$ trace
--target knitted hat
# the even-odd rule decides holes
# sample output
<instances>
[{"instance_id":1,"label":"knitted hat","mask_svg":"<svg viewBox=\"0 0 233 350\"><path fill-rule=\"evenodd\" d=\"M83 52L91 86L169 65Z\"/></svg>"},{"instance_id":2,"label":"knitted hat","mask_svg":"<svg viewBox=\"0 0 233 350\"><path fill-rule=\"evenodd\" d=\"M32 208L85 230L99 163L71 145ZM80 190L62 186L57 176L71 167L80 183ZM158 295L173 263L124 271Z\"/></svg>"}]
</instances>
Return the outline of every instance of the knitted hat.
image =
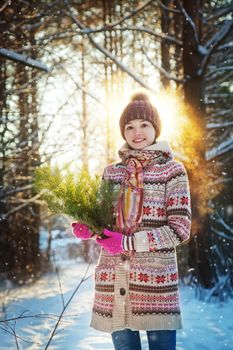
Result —
<instances>
[{"instance_id":1,"label":"knitted hat","mask_svg":"<svg viewBox=\"0 0 233 350\"><path fill-rule=\"evenodd\" d=\"M161 132L161 120L157 110L151 103L148 95L144 93L135 93L131 98L129 104L126 106L121 115L119 122L120 129L123 139L125 139L124 133L125 127L125 126L128 122L133 120L136 119L142 119L151 122L155 130L156 135L156 139L158 138Z\"/></svg>"}]
</instances>

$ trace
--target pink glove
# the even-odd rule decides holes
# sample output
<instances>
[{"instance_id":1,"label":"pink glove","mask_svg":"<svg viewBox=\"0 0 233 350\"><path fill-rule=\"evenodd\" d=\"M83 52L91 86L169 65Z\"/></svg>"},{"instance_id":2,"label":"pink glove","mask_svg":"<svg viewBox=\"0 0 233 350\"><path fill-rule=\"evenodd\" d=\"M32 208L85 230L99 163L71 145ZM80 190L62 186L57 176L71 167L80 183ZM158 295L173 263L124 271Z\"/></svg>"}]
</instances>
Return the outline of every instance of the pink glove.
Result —
<instances>
[{"instance_id":1,"label":"pink glove","mask_svg":"<svg viewBox=\"0 0 233 350\"><path fill-rule=\"evenodd\" d=\"M100 239L98 238L97 237L96 242L101 246L109 253L113 255L116 254L123 252L122 244L122 240L123 236L121 233L110 231L106 229L104 229L103 234L109 237L107 238Z\"/></svg>"},{"instance_id":2,"label":"pink glove","mask_svg":"<svg viewBox=\"0 0 233 350\"><path fill-rule=\"evenodd\" d=\"M71 222L72 230L73 234L78 238L85 240L89 240L87 239L91 238L92 232L90 231L88 226L84 224L82 224L78 222L73 222L72 224Z\"/></svg>"}]
</instances>

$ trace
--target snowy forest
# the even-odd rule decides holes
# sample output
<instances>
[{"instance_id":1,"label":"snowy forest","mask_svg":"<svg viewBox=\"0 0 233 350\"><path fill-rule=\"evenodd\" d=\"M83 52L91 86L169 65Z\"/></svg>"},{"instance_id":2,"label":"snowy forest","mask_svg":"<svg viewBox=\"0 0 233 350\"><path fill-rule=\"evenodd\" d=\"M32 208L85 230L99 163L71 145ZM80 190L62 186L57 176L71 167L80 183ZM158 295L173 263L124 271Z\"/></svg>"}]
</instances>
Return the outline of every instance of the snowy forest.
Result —
<instances>
[{"instance_id":1,"label":"snowy forest","mask_svg":"<svg viewBox=\"0 0 233 350\"><path fill-rule=\"evenodd\" d=\"M80 242L71 235L69 218L52 214L42 200L42 193L35 190L34 177L36 168L47 165L63 167L68 164L73 173L85 169L92 174L101 174L105 165L118 160L117 152L122 143L118 123L120 114L133 91L142 88L150 93L161 115L163 124L162 137L168 140L175 152L175 157L185 164L190 182L192 206L192 227L191 238L187 244L178 248L179 275L186 306L197 319L192 325L193 333L180 335L178 349L233 349L232 327L230 323L233 292L233 171L233 120L232 116L233 94L233 6L230 0L191 1L187 0L57 0L53 1L41 0L1 0L0 5L0 130L1 142L0 165L0 290L1 300L0 319L1 349L65 349L71 347L78 349L112 349L109 339L88 329L88 305L92 303L89 291L94 283L85 273L87 266L91 272L100 252L93 242ZM206 334L202 312L211 315L208 322L216 331L216 338ZM194 337L198 338L197 323L203 332L195 346ZM68 312L69 324L65 315L66 306L75 305ZM211 317L217 313L217 326ZM39 299L44 299L44 305L40 304ZM42 322L44 327L39 337Z\"/></svg>"}]
</instances>

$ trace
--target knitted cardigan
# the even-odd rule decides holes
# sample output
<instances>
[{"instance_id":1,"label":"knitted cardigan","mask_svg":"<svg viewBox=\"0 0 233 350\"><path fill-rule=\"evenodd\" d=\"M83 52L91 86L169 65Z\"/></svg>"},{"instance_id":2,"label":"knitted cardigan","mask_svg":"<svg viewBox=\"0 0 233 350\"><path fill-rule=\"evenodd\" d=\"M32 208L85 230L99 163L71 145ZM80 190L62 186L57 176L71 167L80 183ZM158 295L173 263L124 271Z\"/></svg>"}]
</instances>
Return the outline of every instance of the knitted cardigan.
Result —
<instances>
[{"instance_id":1,"label":"knitted cardigan","mask_svg":"<svg viewBox=\"0 0 233 350\"><path fill-rule=\"evenodd\" d=\"M158 161L154 160L144 168L143 176L144 182L143 217L138 231L132 235L131 241L125 238L123 246L126 250L123 254L111 255L102 249L95 271L95 295L91 322L90 326L96 329L110 333L117 330L128 328L134 330L173 330L182 328L182 324L178 288L178 275L176 255L176 247L189 238L191 222L191 208L189 187L187 174L183 164L174 160L172 152L166 141L160 141L145 149L159 150L162 154ZM125 165L121 162L109 165L104 169L103 179L107 179L113 182L114 191L119 191L125 172ZM131 244L137 251L132 251Z\"/></svg>"}]
</instances>

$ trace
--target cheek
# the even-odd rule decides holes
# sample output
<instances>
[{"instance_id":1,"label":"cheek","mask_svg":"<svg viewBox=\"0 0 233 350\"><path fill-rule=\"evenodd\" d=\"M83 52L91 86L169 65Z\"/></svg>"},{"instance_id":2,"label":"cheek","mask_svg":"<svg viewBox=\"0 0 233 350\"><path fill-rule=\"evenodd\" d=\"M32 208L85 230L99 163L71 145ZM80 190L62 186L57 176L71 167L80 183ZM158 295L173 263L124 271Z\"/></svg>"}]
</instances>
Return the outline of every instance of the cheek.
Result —
<instances>
[{"instance_id":1,"label":"cheek","mask_svg":"<svg viewBox=\"0 0 233 350\"><path fill-rule=\"evenodd\" d=\"M156 135L156 133L154 129L152 129L150 133L151 137L151 138L155 139Z\"/></svg>"},{"instance_id":2,"label":"cheek","mask_svg":"<svg viewBox=\"0 0 233 350\"><path fill-rule=\"evenodd\" d=\"M155 140L155 132L151 131L152 132L147 133L147 137L148 141L152 144Z\"/></svg>"},{"instance_id":3,"label":"cheek","mask_svg":"<svg viewBox=\"0 0 233 350\"><path fill-rule=\"evenodd\" d=\"M127 138L131 137L132 133L132 131L130 130L128 130L124 132L125 138Z\"/></svg>"}]
</instances>

